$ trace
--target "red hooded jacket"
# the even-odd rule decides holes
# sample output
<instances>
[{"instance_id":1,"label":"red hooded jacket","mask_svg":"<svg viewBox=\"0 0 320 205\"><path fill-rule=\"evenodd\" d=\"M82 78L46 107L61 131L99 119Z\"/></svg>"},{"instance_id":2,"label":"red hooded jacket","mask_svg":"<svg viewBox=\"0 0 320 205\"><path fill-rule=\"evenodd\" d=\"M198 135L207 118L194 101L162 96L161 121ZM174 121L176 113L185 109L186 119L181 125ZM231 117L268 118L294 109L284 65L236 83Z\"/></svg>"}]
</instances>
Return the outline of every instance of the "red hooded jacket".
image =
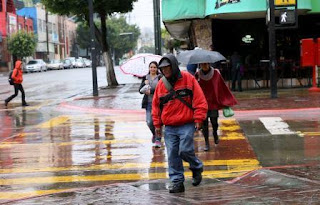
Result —
<instances>
[{"instance_id":1,"label":"red hooded jacket","mask_svg":"<svg viewBox=\"0 0 320 205\"><path fill-rule=\"evenodd\" d=\"M22 63L19 59L17 62L16 60L15 67L12 74L12 78L15 84L21 84L23 81L23 73L21 68Z\"/></svg>"},{"instance_id":2,"label":"red hooded jacket","mask_svg":"<svg viewBox=\"0 0 320 205\"><path fill-rule=\"evenodd\" d=\"M163 108L161 113L160 106L160 101L168 96L169 92L166 88L162 78L159 82L156 88L153 99L152 108L152 114L154 126L159 129L163 125L179 126L187 123L196 122L202 122L206 117L208 106L205 97L201 88L195 78L190 74L184 71L179 70L177 62L172 62L177 59L172 59L168 58L171 62L171 67L178 76L174 84L173 89L187 102L195 109L193 110L179 100L175 97L171 98L167 102L163 104Z\"/></svg>"},{"instance_id":3,"label":"red hooded jacket","mask_svg":"<svg viewBox=\"0 0 320 205\"><path fill-rule=\"evenodd\" d=\"M233 106L237 104L237 101L233 95L230 90L226 85L219 71L220 70L214 69L214 71L213 76L209 79L207 80L201 79L198 72L195 76L199 79L199 83L203 91L207 101L209 110L217 110L221 109L225 107L229 107Z\"/></svg>"}]
</instances>

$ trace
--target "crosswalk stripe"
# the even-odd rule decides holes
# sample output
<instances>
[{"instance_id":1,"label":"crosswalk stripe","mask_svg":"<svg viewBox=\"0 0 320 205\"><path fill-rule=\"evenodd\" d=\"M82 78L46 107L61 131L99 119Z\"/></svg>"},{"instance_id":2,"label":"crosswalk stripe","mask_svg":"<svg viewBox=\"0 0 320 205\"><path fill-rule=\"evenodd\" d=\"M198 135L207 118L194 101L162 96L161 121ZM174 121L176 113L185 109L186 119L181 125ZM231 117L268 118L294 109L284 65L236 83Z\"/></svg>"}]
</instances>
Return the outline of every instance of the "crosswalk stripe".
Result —
<instances>
[{"instance_id":1,"label":"crosswalk stripe","mask_svg":"<svg viewBox=\"0 0 320 205\"><path fill-rule=\"evenodd\" d=\"M121 174L92 175L84 176L75 175L71 176L60 176L40 177L20 178L0 179L0 185L13 185L34 184L50 184L59 183L82 182L105 181L125 181L146 180L163 179L168 177L167 172L159 173L151 173L146 172L146 173ZM234 169L224 170L220 170L204 171L202 176L211 178L212 177L217 178L234 177L243 173L249 171L260 168L256 166L252 167L246 167L240 166ZM185 172L185 177L191 177L193 173L189 172Z\"/></svg>"},{"instance_id":2,"label":"crosswalk stripe","mask_svg":"<svg viewBox=\"0 0 320 205\"><path fill-rule=\"evenodd\" d=\"M283 121L281 117L260 117L259 119L263 124L268 131L273 135L282 135L295 134L295 132L294 132L289 129L289 125L285 122Z\"/></svg>"},{"instance_id":3,"label":"crosswalk stripe","mask_svg":"<svg viewBox=\"0 0 320 205\"><path fill-rule=\"evenodd\" d=\"M19 199L28 197L32 197L41 195L52 194L66 191L69 189L61 189L57 190L51 189L53 190L40 190L28 191L18 192L20 191L14 192L0 192L0 200L11 200ZM1 204L1 201L0 202Z\"/></svg>"},{"instance_id":4,"label":"crosswalk stripe","mask_svg":"<svg viewBox=\"0 0 320 205\"><path fill-rule=\"evenodd\" d=\"M61 116L53 118L48 121L37 126L38 128L42 128L42 129L54 127L64 123L69 120L70 120L70 117L68 116Z\"/></svg>"},{"instance_id":5,"label":"crosswalk stripe","mask_svg":"<svg viewBox=\"0 0 320 205\"><path fill-rule=\"evenodd\" d=\"M81 166L61 167L31 168L26 168L4 169L0 169L0 174L8 174L23 173L46 172L72 171L89 170L101 170L116 169L149 168L167 168L167 162L155 162L151 163L122 163L108 164L94 165L86 167ZM259 161L255 159L238 159L236 160L209 160L203 161L204 166L248 166L259 167ZM189 164L185 162L183 164L186 168Z\"/></svg>"}]
</instances>

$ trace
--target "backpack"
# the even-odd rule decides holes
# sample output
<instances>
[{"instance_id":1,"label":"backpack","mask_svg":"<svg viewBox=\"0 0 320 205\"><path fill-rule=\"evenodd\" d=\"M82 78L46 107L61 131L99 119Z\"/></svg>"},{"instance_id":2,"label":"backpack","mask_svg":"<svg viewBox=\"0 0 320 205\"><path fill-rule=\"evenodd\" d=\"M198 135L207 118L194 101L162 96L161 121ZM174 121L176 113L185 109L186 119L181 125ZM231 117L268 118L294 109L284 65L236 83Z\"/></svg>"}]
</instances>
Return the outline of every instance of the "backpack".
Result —
<instances>
[{"instance_id":1,"label":"backpack","mask_svg":"<svg viewBox=\"0 0 320 205\"><path fill-rule=\"evenodd\" d=\"M14 85L14 79L12 78L13 70L9 73L9 76L8 81L10 85ZM17 72L16 77L18 74Z\"/></svg>"}]
</instances>

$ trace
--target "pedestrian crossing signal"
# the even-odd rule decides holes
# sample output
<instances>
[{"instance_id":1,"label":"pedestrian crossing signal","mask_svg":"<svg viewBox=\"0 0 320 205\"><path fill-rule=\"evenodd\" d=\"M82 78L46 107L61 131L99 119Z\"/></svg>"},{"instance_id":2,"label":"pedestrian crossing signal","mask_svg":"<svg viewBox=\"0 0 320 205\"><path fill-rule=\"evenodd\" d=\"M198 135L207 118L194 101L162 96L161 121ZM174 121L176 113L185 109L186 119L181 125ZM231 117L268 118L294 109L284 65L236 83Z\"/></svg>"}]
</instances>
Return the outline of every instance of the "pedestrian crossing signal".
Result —
<instances>
[{"instance_id":1,"label":"pedestrian crossing signal","mask_svg":"<svg viewBox=\"0 0 320 205\"><path fill-rule=\"evenodd\" d=\"M275 6L291 6L289 5L293 6L296 5L296 0L275 0Z\"/></svg>"}]
</instances>

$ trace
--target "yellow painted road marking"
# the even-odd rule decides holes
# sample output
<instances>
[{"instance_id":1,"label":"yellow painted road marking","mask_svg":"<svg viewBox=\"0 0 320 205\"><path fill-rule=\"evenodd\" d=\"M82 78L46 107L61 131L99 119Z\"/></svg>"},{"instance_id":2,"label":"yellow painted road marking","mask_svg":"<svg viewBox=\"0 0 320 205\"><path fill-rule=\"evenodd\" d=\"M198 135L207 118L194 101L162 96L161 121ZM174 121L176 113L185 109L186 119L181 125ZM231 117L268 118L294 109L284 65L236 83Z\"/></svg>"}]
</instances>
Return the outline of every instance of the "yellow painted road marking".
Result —
<instances>
[{"instance_id":1,"label":"yellow painted road marking","mask_svg":"<svg viewBox=\"0 0 320 205\"><path fill-rule=\"evenodd\" d=\"M26 192L25 191L23 192L18 191L16 192L0 192L0 200L9 200L19 199L21 198L32 197L41 195L52 194L66 191L69 189L61 189L59 190L38 190ZM0 202L1 204L1 201Z\"/></svg>"},{"instance_id":2,"label":"yellow painted road marking","mask_svg":"<svg viewBox=\"0 0 320 205\"><path fill-rule=\"evenodd\" d=\"M121 169L127 169L138 168L136 169L145 168L167 168L167 162L156 162L152 163L122 163L108 164L94 165L86 167L82 166L60 167L52 167L40 168L42 167L34 168L26 168L4 169L0 169L0 174L20 173L43 172L50 172L69 171L92 170L98 170ZM239 159L235 160L211 160L203 161L204 166L244 166L259 167L259 161L255 159ZM187 167L188 163L183 162L184 166Z\"/></svg>"},{"instance_id":3,"label":"yellow painted road marking","mask_svg":"<svg viewBox=\"0 0 320 205\"><path fill-rule=\"evenodd\" d=\"M42 177L16 178L4 179L0 179L0 185L13 185L34 184L48 184L59 183L82 182L106 181L128 181L143 180L147 180L162 179L167 178L167 172L159 173L150 173L145 173L123 174L115 174L97 175L81 176L77 175L71 176L58 176ZM216 178L235 177L235 176L243 174L243 172L248 172L259 168L261 167L244 167L240 166L235 169L224 170L220 170L204 171L202 176L211 178L213 177ZM184 176L188 177L192 176L192 172L186 172Z\"/></svg>"},{"instance_id":4,"label":"yellow painted road marking","mask_svg":"<svg viewBox=\"0 0 320 205\"><path fill-rule=\"evenodd\" d=\"M37 126L39 128L45 129L46 128L50 128L56 126L57 126L64 123L69 120L70 120L70 117L68 116L61 116L53 118L52 119L48 121Z\"/></svg>"},{"instance_id":5,"label":"yellow painted road marking","mask_svg":"<svg viewBox=\"0 0 320 205\"><path fill-rule=\"evenodd\" d=\"M83 145L92 145L103 144L107 145L112 144L130 144L134 143L137 144L142 144L148 142L150 142L150 139L136 139L132 140L110 140L98 141L94 140L82 141L69 142L55 143L48 143L30 144L17 144L3 143L0 145L0 149L5 148L17 147L22 146L38 146L36 147L43 146L51 147L54 146L64 146Z\"/></svg>"},{"instance_id":6,"label":"yellow painted road marking","mask_svg":"<svg viewBox=\"0 0 320 205\"><path fill-rule=\"evenodd\" d=\"M58 177L45 177L50 179L51 183L66 182L66 183L71 182L106 181L133 181L147 179L151 180L152 179L164 179L168 178L167 173L147 173L145 174L127 174L105 175L92 176ZM63 189L59 190L39 190L28 192L0 192L0 200L11 200L23 198L28 197L38 196L46 194L51 194L68 191L73 191L73 189ZM233 178L238 177L249 171L251 171L259 168L258 168L227 171L218 170L216 171L203 171L203 178ZM50 183L45 181L47 180L42 177L38 182L37 178L26 180L28 181L22 181L24 185L29 181L33 184L36 182L33 180L37 180L37 184ZM191 178L192 174L191 172L186 172L185 175L187 178ZM19 182L20 179L12 179L11 182ZM71 179L74 181L67 181Z\"/></svg>"}]
</instances>

